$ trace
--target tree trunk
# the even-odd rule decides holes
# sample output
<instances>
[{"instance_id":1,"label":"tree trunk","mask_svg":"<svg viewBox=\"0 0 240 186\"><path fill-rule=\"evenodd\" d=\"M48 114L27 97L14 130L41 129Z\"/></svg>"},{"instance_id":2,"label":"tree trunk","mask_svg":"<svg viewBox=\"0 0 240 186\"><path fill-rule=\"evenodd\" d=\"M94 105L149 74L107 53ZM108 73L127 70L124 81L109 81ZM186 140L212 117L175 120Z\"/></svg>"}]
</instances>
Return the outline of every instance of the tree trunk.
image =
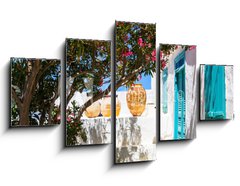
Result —
<instances>
[{"instance_id":1,"label":"tree trunk","mask_svg":"<svg viewBox=\"0 0 240 186\"><path fill-rule=\"evenodd\" d=\"M45 119L46 111L44 109L41 114L42 114L39 122L39 125L43 126Z\"/></svg>"},{"instance_id":2,"label":"tree trunk","mask_svg":"<svg viewBox=\"0 0 240 186\"><path fill-rule=\"evenodd\" d=\"M23 107L19 108L20 112L19 118L20 116L19 125L23 126L26 125L30 125L29 120L29 106L24 105Z\"/></svg>"},{"instance_id":3,"label":"tree trunk","mask_svg":"<svg viewBox=\"0 0 240 186\"><path fill-rule=\"evenodd\" d=\"M18 125L30 125L29 120L29 110L32 98L37 84L37 76L41 68L41 65L39 60L37 60L32 67L32 71L30 75L29 75L25 84L23 92L23 97L22 106L23 107L19 108L20 112L20 124Z\"/></svg>"}]
</instances>

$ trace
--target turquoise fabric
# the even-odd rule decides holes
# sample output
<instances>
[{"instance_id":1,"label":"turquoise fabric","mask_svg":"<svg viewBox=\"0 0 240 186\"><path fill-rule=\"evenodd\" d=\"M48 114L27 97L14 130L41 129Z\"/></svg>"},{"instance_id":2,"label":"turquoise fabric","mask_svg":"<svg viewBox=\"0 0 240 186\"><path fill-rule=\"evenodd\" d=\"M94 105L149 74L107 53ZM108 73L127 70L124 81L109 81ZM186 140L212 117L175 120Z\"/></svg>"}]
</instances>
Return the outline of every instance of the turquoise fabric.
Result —
<instances>
[{"instance_id":1,"label":"turquoise fabric","mask_svg":"<svg viewBox=\"0 0 240 186\"><path fill-rule=\"evenodd\" d=\"M174 61L175 63L175 74L174 93L174 97L175 101L174 108L174 139L177 140L181 139L185 139L186 130L185 117L186 114L185 113L186 108L185 107L186 98L185 93L185 51L183 51L176 57Z\"/></svg>"},{"instance_id":2,"label":"turquoise fabric","mask_svg":"<svg viewBox=\"0 0 240 186\"><path fill-rule=\"evenodd\" d=\"M226 110L225 85L225 68L224 66L210 65L205 65L204 76L204 86L205 106L205 119L213 120L222 119L226 119Z\"/></svg>"}]
</instances>

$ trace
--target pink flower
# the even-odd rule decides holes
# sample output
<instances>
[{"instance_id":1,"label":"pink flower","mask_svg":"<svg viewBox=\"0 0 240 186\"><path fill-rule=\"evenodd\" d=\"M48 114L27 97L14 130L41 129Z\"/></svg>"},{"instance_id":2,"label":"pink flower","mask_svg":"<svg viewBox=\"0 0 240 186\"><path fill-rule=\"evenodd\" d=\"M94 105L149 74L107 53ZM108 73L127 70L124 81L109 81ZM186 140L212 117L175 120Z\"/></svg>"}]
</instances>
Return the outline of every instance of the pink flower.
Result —
<instances>
[{"instance_id":1,"label":"pink flower","mask_svg":"<svg viewBox=\"0 0 240 186\"><path fill-rule=\"evenodd\" d=\"M190 45L189 50L192 50L196 48L196 46L192 45L194 46L191 46Z\"/></svg>"},{"instance_id":2,"label":"pink flower","mask_svg":"<svg viewBox=\"0 0 240 186\"><path fill-rule=\"evenodd\" d=\"M58 122L59 120L60 122L61 117L59 114L57 117Z\"/></svg>"},{"instance_id":3,"label":"pink flower","mask_svg":"<svg viewBox=\"0 0 240 186\"><path fill-rule=\"evenodd\" d=\"M74 118L74 114L72 113L70 114L69 114L67 118L67 122L72 122L70 121Z\"/></svg>"},{"instance_id":4,"label":"pink flower","mask_svg":"<svg viewBox=\"0 0 240 186\"><path fill-rule=\"evenodd\" d=\"M152 61L156 61L156 50L153 50L151 54L152 55L151 59Z\"/></svg>"},{"instance_id":5,"label":"pink flower","mask_svg":"<svg viewBox=\"0 0 240 186\"><path fill-rule=\"evenodd\" d=\"M156 56L156 50L153 50L151 54L152 56Z\"/></svg>"},{"instance_id":6,"label":"pink flower","mask_svg":"<svg viewBox=\"0 0 240 186\"><path fill-rule=\"evenodd\" d=\"M129 56L133 54L133 52L132 51L128 51L126 55L127 56Z\"/></svg>"},{"instance_id":7,"label":"pink flower","mask_svg":"<svg viewBox=\"0 0 240 186\"><path fill-rule=\"evenodd\" d=\"M165 60L161 60L161 69L164 69L166 66L166 61Z\"/></svg>"},{"instance_id":8,"label":"pink flower","mask_svg":"<svg viewBox=\"0 0 240 186\"><path fill-rule=\"evenodd\" d=\"M148 47L151 48L152 46L151 42L150 44L149 42Z\"/></svg>"},{"instance_id":9,"label":"pink flower","mask_svg":"<svg viewBox=\"0 0 240 186\"><path fill-rule=\"evenodd\" d=\"M160 50L160 60L162 58L163 54L162 50L161 52Z\"/></svg>"},{"instance_id":10,"label":"pink flower","mask_svg":"<svg viewBox=\"0 0 240 186\"><path fill-rule=\"evenodd\" d=\"M138 41L138 43L140 47L144 47L146 45L143 43L143 39L141 38L139 38Z\"/></svg>"},{"instance_id":11,"label":"pink flower","mask_svg":"<svg viewBox=\"0 0 240 186\"><path fill-rule=\"evenodd\" d=\"M71 122L71 118L69 117L67 117L67 122Z\"/></svg>"},{"instance_id":12,"label":"pink flower","mask_svg":"<svg viewBox=\"0 0 240 186\"><path fill-rule=\"evenodd\" d=\"M131 51L126 51L128 52L124 52L122 55L123 57L127 57L133 54L133 52Z\"/></svg>"}]
</instances>

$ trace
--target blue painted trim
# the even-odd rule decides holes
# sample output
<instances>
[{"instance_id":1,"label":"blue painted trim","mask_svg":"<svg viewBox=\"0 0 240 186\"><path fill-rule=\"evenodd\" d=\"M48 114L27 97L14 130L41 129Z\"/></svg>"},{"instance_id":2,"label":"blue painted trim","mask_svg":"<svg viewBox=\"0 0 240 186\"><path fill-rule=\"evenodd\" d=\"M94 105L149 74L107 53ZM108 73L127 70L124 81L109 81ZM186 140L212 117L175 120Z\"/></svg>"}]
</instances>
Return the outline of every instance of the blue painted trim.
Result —
<instances>
[{"instance_id":1,"label":"blue painted trim","mask_svg":"<svg viewBox=\"0 0 240 186\"><path fill-rule=\"evenodd\" d=\"M168 111L168 101L167 86L168 72L168 68L165 68L162 73L163 73L162 76L163 87L162 96L163 103L162 104L162 108L164 114L165 112L165 115Z\"/></svg>"},{"instance_id":2,"label":"blue painted trim","mask_svg":"<svg viewBox=\"0 0 240 186\"><path fill-rule=\"evenodd\" d=\"M175 71L175 75L174 80L175 78L174 87L174 98L175 102L174 107L174 139L177 140L181 139L185 139L186 130L185 117L186 116L185 111L186 111L185 104L186 101L185 90L185 51L183 51L174 59Z\"/></svg>"}]
</instances>

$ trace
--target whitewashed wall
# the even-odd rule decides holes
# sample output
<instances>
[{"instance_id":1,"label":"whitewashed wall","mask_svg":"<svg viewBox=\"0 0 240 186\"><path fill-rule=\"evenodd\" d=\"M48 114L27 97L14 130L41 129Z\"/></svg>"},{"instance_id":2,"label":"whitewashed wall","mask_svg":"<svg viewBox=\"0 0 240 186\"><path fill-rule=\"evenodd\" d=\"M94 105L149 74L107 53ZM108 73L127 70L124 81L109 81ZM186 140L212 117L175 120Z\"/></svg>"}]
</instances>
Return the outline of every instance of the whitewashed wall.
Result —
<instances>
[{"instance_id":1,"label":"whitewashed wall","mask_svg":"<svg viewBox=\"0 0 240 186\"><path fill-rule=\"evenodd\" d=\"M225 93L226 99L226 119L233 119L234 115L234 111L233 102L234 98L233 89L233 82L234 84L233 75L233 68L235 67L231 66L225 66L225 81L226 95Z\"/></svg>"},{"instance_id":2,"label":"whitewashed wall","mask_svg":"<svg viewBox=\"0 0 240 186\"><path fill-rule=\"evenodd\" d=\"M196 86L197 84L196 80L197 82L196 76L197 78L196 59L196 48L195 48L191 50L187 50L185 54L186 60L185 70L186 84L185 86L186 90L186 138L191 139L195 138L196 136L196 121L198 116L197 109L197 96L196 98L197 92Z\"/></svg>"},{"instance_id":3,"label":"whitewashed wall","mask_svg":"<svg viewBox=\"0 0 240 186\"><path fill-rule=\"evenodd\" d=\"M200 98L201 109L200 112L200 118L201 120L205 120L205 96L204 92L205 80L204 81L205 77L205 67L206 66L202 65L200 67L200 82L198 83L201 83L200 96L199 94Z\"/></svg>"},{"instance_id":4,"label":"whitewashed wall","mask_svg":"<svg viewBox=\"0 0 240 186\"><path fill-rule=\"evenodd\" d=\"M194 50L190 50L186 51L185 71L185 75L186 81L185 79L186 105L186 138L194 138L196 134L195 133L196 115L197 117L196 111L197 107L196 102L196 49L192 49ZM163 100L161 102L161 138L163 140L169 140L174 138L174 78L175 74L174 67L174 61L177 56L184 50L180 48L170 55L168 65L167 63L168 73L167 85L168 103L167 101L168 112L164 113L162 108ZM163 90L162 73L161 74L161 90Z\"/></svg>"},{"instance_id":5,"label":"whitewashed wall","mask_svg":"<svg viewBox=\"0 0 240 186\"><path fill-rule=\"evenodd\" d=\"M170 140L174 138L174 94L174 80L175 72L174 67L175 69L174 60L183 50L184 49L178 48L174 53L169 56L169 61L166 67L168 68L167 90L168 98L167 106L168 112L166 113L164 113L162 107L163 101L161 97L161 109L160 107L161 113L161 119L160 117L161 122L160 126L161 138L163 140ZM160 80L161 84L161 91L163 90L162 73L161 74Z\"/></svg>"}]
</instances>

